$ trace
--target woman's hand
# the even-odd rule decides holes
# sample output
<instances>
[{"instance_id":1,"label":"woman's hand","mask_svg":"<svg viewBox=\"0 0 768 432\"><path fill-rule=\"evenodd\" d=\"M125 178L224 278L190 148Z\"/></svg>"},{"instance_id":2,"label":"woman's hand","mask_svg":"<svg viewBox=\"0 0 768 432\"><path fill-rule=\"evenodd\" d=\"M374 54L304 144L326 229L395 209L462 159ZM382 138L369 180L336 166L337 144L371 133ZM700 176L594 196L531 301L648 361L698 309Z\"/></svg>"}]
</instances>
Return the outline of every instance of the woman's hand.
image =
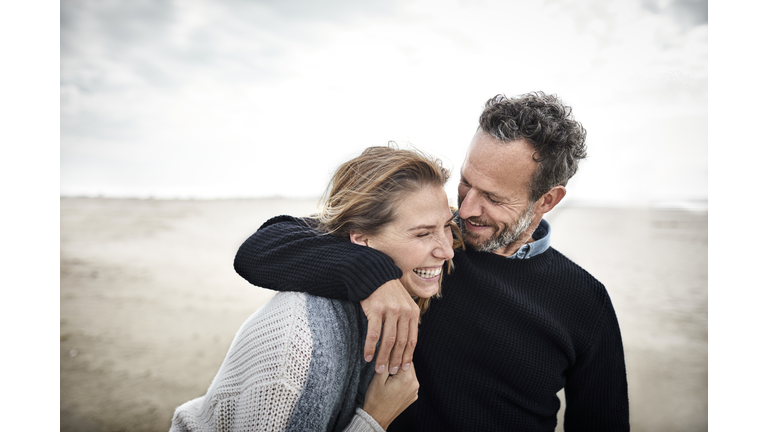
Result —
<instances>
[{"instance_id":1,"label":"woman's hand","mask_svg":"<svg viewBox=\"0 0 768 432\"><path fill-rule=\"evenodd\" d=\"M374 374L366 393L363 409L380 424L382 428L386 430L391 422L410 405L417 400L419 384L413 366L410 369L406 371L400 369L396 375L382 374Z\"/></svg>"}]
</instances>

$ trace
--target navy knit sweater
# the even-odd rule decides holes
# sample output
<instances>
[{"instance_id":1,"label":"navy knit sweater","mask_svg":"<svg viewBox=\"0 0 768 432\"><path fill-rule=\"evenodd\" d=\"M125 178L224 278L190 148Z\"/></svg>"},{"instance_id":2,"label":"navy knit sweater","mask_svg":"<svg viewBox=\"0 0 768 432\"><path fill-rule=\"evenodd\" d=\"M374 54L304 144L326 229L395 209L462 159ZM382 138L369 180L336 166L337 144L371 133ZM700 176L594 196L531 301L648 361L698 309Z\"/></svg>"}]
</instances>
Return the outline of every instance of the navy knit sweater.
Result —
<instances>
[{"instance_id":1,"label":"navy knit sweater","mask_svg":"<svg viewBox=\"0 0 768 432\"><path fill-rule=\"evenodd\" d=\"M604 286L587 272L554 249L550 249L530 259L512 260L490 253L457 250L454 258L455 270L443 278L443 297L433 300L422 320L414 359L420 384L419 398L390 425L389 431L554 431L560 402L555 393L565 387L566 400L565 431L629 431L627 383L622 343L616 315ZM235 259L235 270L248 281L262 287L283 291L307 291L315 295L360 301L388 280L399 278L403 274L385 254L332 236L319 234L304 220L281 215L268 221L242 245Z\"/></svg>"}]
</instances>

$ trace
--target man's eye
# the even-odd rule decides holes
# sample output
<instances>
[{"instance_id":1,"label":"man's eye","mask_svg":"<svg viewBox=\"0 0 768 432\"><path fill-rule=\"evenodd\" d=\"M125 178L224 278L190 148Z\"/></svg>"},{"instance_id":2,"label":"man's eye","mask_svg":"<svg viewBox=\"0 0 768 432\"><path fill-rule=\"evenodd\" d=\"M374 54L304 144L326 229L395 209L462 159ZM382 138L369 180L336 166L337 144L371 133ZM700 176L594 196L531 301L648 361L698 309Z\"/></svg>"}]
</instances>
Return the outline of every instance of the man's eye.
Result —
<instances>
[{"instance_id":1,"label":"man's eye","mask_svg":"<svg viewBox=\"0 0 768 432\"><path fill-rule=\"evenodd\" d=\"M494 204L498 204L501 202L494 199L490 196L487 196L488 200L492 203Z\"/></svg>"},{"instance_id":2,"label":"man's eye","mask_svg":"<svg viewBox=\"0 0 768 432\"><path fill-rule=\"evenodd\" d=\"M419 237L425 237L430 235L430 233L428 232L423 232L425 233L420 233L416 236Z\"/></svg>"}]
</instances>

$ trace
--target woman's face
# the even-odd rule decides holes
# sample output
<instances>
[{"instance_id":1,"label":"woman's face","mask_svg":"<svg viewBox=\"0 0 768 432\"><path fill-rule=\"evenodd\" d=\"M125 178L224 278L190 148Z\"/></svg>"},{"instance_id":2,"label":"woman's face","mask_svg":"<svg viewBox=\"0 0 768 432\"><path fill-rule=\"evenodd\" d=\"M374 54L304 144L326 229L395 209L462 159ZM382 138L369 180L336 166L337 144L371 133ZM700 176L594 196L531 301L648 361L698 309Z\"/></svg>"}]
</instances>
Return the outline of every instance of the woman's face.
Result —
<instances>
[{"instance_id":1,"label":"woman's face","mask_svg":"<svg viewBox=\"0 0 768 432\"><path fill-rule=\"evenodd\" d=\"M441 186L428 186L406 196L395 209L395 219L379 233L373 236L368 236L352 233L351 240L356 243L363 244L385 253L391 257L404 274L400 281L412 296L425 298L433 296L438 292L440 278L444 262L453 257L452 235L449 223L454 219L448 204L447 195Z\"/></svg>"}]
</instances>

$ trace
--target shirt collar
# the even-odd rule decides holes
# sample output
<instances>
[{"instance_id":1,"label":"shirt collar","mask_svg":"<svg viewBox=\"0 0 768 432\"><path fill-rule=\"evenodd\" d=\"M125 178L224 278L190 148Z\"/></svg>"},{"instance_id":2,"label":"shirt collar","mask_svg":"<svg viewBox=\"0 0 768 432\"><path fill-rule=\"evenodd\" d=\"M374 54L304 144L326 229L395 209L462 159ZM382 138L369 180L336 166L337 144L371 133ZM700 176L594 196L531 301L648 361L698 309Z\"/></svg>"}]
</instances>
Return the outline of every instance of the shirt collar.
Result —
<instances>
[{"instance_id":1,"label":"shirt collar","mask_svg":"<svg viewBox=\"0 0 768 432\"><path fill-rule=\"evenodd\" d=\"M524 245L514 254L508 257L510 259L527 259L543 253L550 247L551 226L543 218L531 237L535 240Z\"/></svg>"}]
</instances>

